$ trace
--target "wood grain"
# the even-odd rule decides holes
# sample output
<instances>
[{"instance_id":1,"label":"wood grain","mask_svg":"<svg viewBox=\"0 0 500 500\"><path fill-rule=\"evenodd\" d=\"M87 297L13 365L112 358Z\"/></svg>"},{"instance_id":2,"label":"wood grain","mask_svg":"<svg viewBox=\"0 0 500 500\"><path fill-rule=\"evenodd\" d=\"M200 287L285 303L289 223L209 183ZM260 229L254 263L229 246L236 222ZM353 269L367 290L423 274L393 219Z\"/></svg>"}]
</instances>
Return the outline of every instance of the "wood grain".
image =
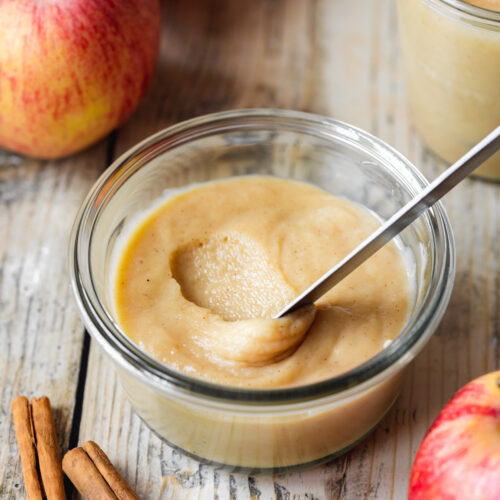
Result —
<instances>
[{"instance_id":1,"label":"wood grain","mask_svg":"<svg viewBox=\"0 0 500 500\"><path fill-rule=\"evenodd\" d=\"M160 66L148 99L137 113L135 120L118 133L117 150L122 151L141 138L140 131L153 132L175 121L197 114L235 107L271 106L300 109L330 115L370 130L407 155L431 178L445 166L425 150L409 123L396 24L395 8L391 1L345 2L255 2L243 15L233 2L207 2L203 7L196 2L171 2L166 5ZM94 433L117 428L120 418L126 427L119 440L110 436L106 443L107 449L122 465L142 498L187 499L235 498L319 499L404 498L412 460L425 431L442 406L458 387L473 377L498 366L498 353L486 348L498 336L498 247L494 236L498 233L498 187L470 180L445 200L456 231L458 253L457 282L450 309L436 335L411 368L402 394L394 409L371 437L346 456L323 466L277 477L232 474L193 461L166 446L133 416L104 360L93 350L90 376L94 378L93 370L106 370L112 380L105 388L120 402L120 411L106 414L101 411L97 380L102 380L102 373L96 374L95 394L87 392L82 429L83 438L99 438ZM470 220L469 230L463 223Z\"/></svg>"},{"instance_id":2,"label":"wood grain","mask_svg":"<svg viewBox=\"0 0 500 500\"><path fill-rule=\"evenodd\" d=\"M203 113L241 107L286 107L320 113L360 126L381 137L411 159L431 179L445 166L425 149L412 127L407 110L394 2L390 0L286 0L235 2L228 0L165 0L160 59L152 86L139 109L117 133L115 157L142 138L170 124ZM381 499L405 499L411 463L426 429L451 395L468 380L499 367L499 212L498 186L469 179L446 197L445 201L455 232L457 248L457 278L450 306L438 331L410 368L400 399L378 428L366 441L344 456L325 465L299 472L277 476L251 476L231 473L193 461L164 444L134 415L118 383L112 366L93 342L91 347L79 439L96 441L142 499ZM20 467L15 448L13 429L6 414L11 398L18 393L48 394L60 413L55 418L63 448L68 440L81 345L81 328L68 292L67 276L64 269L67 233L75 210L105 160L104 144L59 163L41 163L3 154L1 171L0 254L1 331L5 349L1 350L0 386L2 390L2 417L0 426L0 474L0 498L22 498Z\"/></svg>"},{"instance_id":3,"label":"wood grain","mask_svg":"<svg viewBox=\"0 0 500 500\"><path fill-rule=\"evenodd\" d=\"M18 452L9 410L11 400L17 395L37 396L50 395L60 447L67 446L71 427L82 344L82 329L70 291L67 270L67 255L69 232L80 203L106 162L106 143L102 142L91 149L69 159L55 162L43 162L26 159L0 151L0 388L1 407L0 430L0 498L25 498Z\"/></svg>"}]
</instances>

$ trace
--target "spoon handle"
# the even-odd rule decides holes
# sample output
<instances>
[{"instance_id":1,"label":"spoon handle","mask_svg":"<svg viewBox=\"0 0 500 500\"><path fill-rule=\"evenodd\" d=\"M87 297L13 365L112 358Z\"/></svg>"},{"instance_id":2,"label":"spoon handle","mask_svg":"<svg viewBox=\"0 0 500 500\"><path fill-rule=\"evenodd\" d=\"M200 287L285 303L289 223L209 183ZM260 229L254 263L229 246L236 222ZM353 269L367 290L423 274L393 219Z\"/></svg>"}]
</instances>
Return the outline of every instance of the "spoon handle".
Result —
<instances>
[{"instance_id":1,"label":"spoon handle","mask_svg":"<svg viewBox=\"0 0 500 500\"><path fill-rule=\"evenodd\" d=\"M322 296L409 225L423 212L430 207L493 154L500 149L500 125L439 176L390 218L377 230L344 258L277 314L274 318L278 318L304 305L312 303Z\"/></svg>"}]
</instances>

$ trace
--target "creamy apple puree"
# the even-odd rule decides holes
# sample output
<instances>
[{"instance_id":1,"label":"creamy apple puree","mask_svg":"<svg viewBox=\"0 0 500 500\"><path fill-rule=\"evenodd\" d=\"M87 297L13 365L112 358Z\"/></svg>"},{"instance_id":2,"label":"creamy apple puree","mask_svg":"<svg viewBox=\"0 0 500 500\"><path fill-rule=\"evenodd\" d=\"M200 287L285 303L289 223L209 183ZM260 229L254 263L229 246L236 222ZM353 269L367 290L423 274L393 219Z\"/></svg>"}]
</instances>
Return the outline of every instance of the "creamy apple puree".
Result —
<instances>
[{"instance_id":1,"label":"creamy apple puree","mask_svg":"<svg viewBox=\"0 0 500 500\"><path fill-rule=\"evenodd\" d=\"M118 263L115 281L116 312L120 326L131 339L160 361L187 374L221 384L262 388L300 385L328 378L353 368L376 354L401 331L405 322L409 299L409 280L402 257L394 244L387 245L316 303L317 311L312 305L277 321L270 318L378 227L381 223L364 208L307 184L264 177L246 177L202 185L167 200L141 223L128 239Z\"/></svg>"},{"instance_id":2,"label":"creamy apple puree","mask_svg":"<svg viewBox=\"0 0 500 500\"><path fill-rule=\"evenodd\" d=\"M415 126L430 148L451 164L500 123L500 18L497 13L488 11L500 11L500 0L472 0L468 3L484 8L482 15L486 16L487 20L475 15L468 16L458 9L447 4L442 0L398 0L399 24L403 50L409 101ZM500 180L500 153L497 153L474 173L492 179Z\"/></svg>"},{"instance_id":3,"label":"creamy apple puree","mask_svg":"<svg viewBox=\"0 0 500 500\"><path fill-rule=\"evenodd\" d=\"M465 0L469 3L489 10L495 11L499 11L500 13L500 0Z\"/></svg>"}]
</instances>

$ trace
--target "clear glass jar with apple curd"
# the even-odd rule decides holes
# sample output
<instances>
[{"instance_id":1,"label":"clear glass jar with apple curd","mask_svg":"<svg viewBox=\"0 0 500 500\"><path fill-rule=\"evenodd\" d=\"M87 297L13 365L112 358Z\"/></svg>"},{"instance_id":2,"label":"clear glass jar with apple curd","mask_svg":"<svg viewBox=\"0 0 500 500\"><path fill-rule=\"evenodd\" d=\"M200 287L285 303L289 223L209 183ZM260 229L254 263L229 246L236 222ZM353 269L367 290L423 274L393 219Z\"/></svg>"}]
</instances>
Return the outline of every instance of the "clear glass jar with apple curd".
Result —
<instances>
[{"instance_id":1,"label":"clear glass jar with apple curd","mask_svg":"<svg viewBox=\"0 0 500 500\"><path fill-rule=\"evenodd\" d=\"M247 389L215 384L182 373L154 359L136 345L121 331L114 313L111 272L114 249L121 234L134 218L167 192L211 181L239 176L260 175L292 179L312 184L363 205L383 219L389 217L427 184L422 175L400 154L378 139L350 125L315 115L281 110L242 110L204 116L170 127L139 144L114 162L97 182L80 209L72 233L69 257L72 285L79 312L88 330L114 363L120 380L133 407L149 426L171 445L201 460L253 471L280 471L322 462L346 451L369 434L390 408L399 393L405 368L430 338L442 316L449 299L454 275L454 244L449 222L442 205L438 203L402 234L400 243L410 257L413 291L406 323L398 337L374 357L346 373L309 385L268 389Z\"/></svg>"},{"instance_id":2,"label":"clear glass jar with apple curd","mask_svg":"<svg viewBox=\"0 0 500 500\"><path fill-rule=\"evenodd\" d=\"M451 164L500 123L500 11L500 0L473 0L469 3L461 0L398 0L399 26L403 52L409 101L415 127L430 148ZM476 171L474 175L493 180L500 181L500 151Z\"/></svg>"}]
</instances>

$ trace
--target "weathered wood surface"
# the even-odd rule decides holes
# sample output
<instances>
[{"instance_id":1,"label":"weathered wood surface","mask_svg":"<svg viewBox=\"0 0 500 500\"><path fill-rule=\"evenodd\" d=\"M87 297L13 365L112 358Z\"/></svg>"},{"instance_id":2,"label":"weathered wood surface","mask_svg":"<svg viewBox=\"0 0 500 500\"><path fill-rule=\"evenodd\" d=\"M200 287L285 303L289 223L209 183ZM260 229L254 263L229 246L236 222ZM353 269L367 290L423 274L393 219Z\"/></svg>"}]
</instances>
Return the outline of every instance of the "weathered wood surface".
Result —
<instances>
[{"instance_id":1,"label":"weathered wood surface","mask_svg":"<svg viewBox=\"0 0 500 500\"><path fill-rule=\"evenodd\" d=\"M61 447L67 449L75 403L75 395L82 351L82 327L74 306L67 273L67 249L70 229L80 203L106 161L106 142L102 142L88 151L61 162L43 162L22 159L14 155L0 152L0 396L1 400L0 435L0 498L25 498L21 470L10 411L10 402L18 394L33 396L48 395L55 410L55 420Z\"/></svg>"},{"instance_id":2,"label":"weathered wood surface","mask_svg":"<svg viewBox=\"0 0 500 500\"><path fill-rule=\"evenodd\" d=\"M401 397L374 434L350 453L326 465L293 474L249 477L202 465L175 452L155 436L132 411L116 381L113 367L92 342L87 366L82 341L83 329L70 296L66 270L66 251L69 228L78 204L111 155L115 157L140 139L172 123L207 112L242 107L280 107L312 111L344 120L373 132L407 155L430 178L445 166L425 149L409 123L393 0L256 0L252 2L173 0L163 2L164 17L160 59L153 84L136 114L116 133L116 141L106 141L81 154L59 162L38 162L7 154L0 155L0 328L2 343L0 354L1 419L0 424L0 499L25 498L9 408L10 401L15 394L49 394L56 409L56 422L63 450L70 441L95 439L143 499L391 499L405 498L411 462L428 425L456 389L474 377L499 367L499 343L499 186L468 180L444 200L454 227L457 245L457 278L450 306L438 331L410 369ZM85 384L84 394L76 394L80 364ZM78 395L84 396L81 417L79 411Z\"/></svg>"}]
</instances>

